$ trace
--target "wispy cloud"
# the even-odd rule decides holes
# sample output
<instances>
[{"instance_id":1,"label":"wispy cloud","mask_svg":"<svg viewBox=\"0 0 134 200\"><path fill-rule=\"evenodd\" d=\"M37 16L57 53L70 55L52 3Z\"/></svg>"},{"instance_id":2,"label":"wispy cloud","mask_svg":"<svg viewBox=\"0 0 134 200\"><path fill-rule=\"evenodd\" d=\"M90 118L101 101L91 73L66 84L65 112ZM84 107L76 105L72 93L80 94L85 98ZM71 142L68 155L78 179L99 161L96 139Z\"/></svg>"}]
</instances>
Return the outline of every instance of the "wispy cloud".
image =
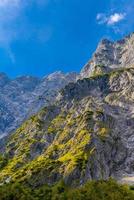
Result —
<instances>
[{"instance_id":1,"label":"wispy cloud","mask_svg":"<svg viewBox=\"0 0 134 200\"><path fill-rule=\"evenodd\" d=\"M20 39L25 39L30 37L34 37L37 39L44 41L44 42L49 40L51 36L51 32L50 30L46 28L45 30L43 27L43 30L32 27L31 26L27 20L25 13L25 9L29 7L33 4L35 4L38 6L46 6L49 4L50 0L4 0L0 0L0 48L1 48L5 49L12 62L15 62L15 56L11 48L13 42ZM28 29L28 27L30 27L29 31L27 31ZM43 39L43 35L44 33L44 37ZM45 31L46 29L46 33Z\"/></svg>"},{"instance_id":2,"label":"wispy cloud","mask_svg":"<svg viewBox=\"0 0 134 200\"><path fill-rule=\"evenodd\" d=\"M98 24L105 24L109 26L113 26L114 25L125 19L126 13L114 13L108 16L108 15L104 13L100 13L96 15L98 16L96 17Z\"/></svg>"},{"instance_id":3,"label":"wispy cloud","mask_svg":"<svg viewBox=\"0 0 134 200\"><path fill-rule=\"evenodd\" d=\"M126 14L124 13L115 13L109 17L107 23L109 25L113 25L125 19Z\"/></svg>"},{"instance_id":4,"label":"wispy cloud","mask_svg":"<svg viewBox=\"0 0 134 200\"><path fill-rule=\"evenodd\" d=\"M134 1L130 0L120 0L117 4L117 0L110 0L110 5L108 9L105 13L101 12L97 14L96 19L97 23L100 25L105 25L106 27L109 31L113 30L116 33L121 35L128 34L133 31L134 31L134 22L133 18L134 12Z\"/></svg>"},{"instance_id":5,"label":"wispy cloud","mask_svg":"<svg viewBox=\"0 0 134 200\"><path fill-rule=\"evenodd\" d=\"M14 24L16 20L19 16L21 11L21 0L0 0L0 47L5 49L7 52L9 56L13 63L15 60L15 59L10 47L12 42L16 37L17 35L16 28Z\"/></svg>"}]
</instances>

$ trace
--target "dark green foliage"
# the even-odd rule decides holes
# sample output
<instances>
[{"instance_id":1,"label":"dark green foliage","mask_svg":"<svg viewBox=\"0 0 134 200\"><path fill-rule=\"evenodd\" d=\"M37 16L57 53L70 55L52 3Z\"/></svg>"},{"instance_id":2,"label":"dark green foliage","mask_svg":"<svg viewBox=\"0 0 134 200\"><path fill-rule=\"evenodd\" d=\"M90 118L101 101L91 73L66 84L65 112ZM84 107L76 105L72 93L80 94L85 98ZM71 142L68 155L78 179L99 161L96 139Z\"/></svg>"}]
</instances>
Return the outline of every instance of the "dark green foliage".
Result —
<instances>
[{"instance_id":1,"label":"dark green foliage","mask_svg":"<svg viewBox=\"0 0 134 200\"><path fill-rule=\"evenodd\" d=\"M6 154L2 155L0 155L0 169L3 169L8 163L8 155Z\"/></svg>"},{"instance_id":2,"label":"dark green foliage","mask_svg":"<svg viewBox=\"0 0 134 200\"><path fill-rule=\"evenodd\" d=\"M113 179L108 180L110 181L95 181L87 182L84 186L77 188L70 188L63 183L65 182L60 181L60 182L53 186L49 186L45 185L43 187L34 189L26 187L26 186L19 184L21 183L10 184L4 185L0 187L0 200L132 200L134 199L134 195L133 190L131 190L126 186L120 185L116 183Z\"/></svg>"},{"instance_id":3,"label":"dark green foliage","mask_svg":"<svg viewBox=\"0 0 134 200\"><path fill-rule=\"evenodd\" d=\"M25 187L18 183L14 183L16 184L10 184L4 185L1 187L0 188L0 200L36 200L36 196L35 198L33 194L32 196L32 190L28 189L30 188Z\"/></svg>"}]
</instances>

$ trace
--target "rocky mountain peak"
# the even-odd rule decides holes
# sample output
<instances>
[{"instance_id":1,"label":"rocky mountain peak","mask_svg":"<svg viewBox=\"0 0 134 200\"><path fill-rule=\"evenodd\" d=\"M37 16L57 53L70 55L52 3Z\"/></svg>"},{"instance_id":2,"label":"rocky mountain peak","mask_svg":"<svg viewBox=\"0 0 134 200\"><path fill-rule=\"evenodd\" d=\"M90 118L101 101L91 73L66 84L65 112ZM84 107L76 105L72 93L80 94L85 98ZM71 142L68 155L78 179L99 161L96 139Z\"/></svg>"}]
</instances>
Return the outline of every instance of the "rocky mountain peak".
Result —
<instances>
[{"instance_id":1,"label":"rocky mountain peak","mask_svg":"<svg viewBox=\"0 0 134 200\"><path fill-rule=\"evenodd\" d=\"M9 77L4 73L0 73L0 87L2 87L10 81Z\"/></svg>"},{"instance_id":2,"label":"rocky mountain peak","mask_svg":"<svg viewBox=\"0 0 134 200\"><path fill-rule=\"evenodd\" d=\"M65 79L65 78L69 80L72 79L72 81L74 81L78 75L78 74L74 72L66 73L66 74L61 71L57 71L49 75L44 77L43 80L44 82L47 78L47 80L52 81L59 79Z\"/></svg>"},{"instance_id":3,"label":"rocky mountain peak","mask_svg":"<svg viewBox=\"0 0 134 200\"><path fill-rule=\"evenodd\" d=\"M106 38L103 38L98 45L98 47L102 45L107 46L107 47L113 45L114 42L113 42L110 40Z\"/></svg>"},{"instance_id":4,"label":"rocky mountain peak","mask_svg":"<svg viewBox=\"0 0 134 200\"><path fill-rule=\"evenodd\" d=\"M63 74L61 71L58 71L54 72L50 74L49 75L44 77L44 79L48 78L46 79L50 80L54 79L64 76L64 72Z\"/></svg>"},{"instance_id":5,"label":"rocky mountain peak","mask_svg":"<svg viewBox=\"0 0 134 200\"><path fill-rule=\"evenodd\" d=\"M61 89L65 86L70 82L75 81L77 75L72 73L68 74L65 74L61 72L55 72L43 78L41 78L30 76L21 76L11 80L8 78L6 74L2 73L0 75L0 88L1 86L0 95L0 138L16 129L21 123L33 114L34 114L39 111L42 107L46 106L49 104L54 103L56 97L60 89Z\"/></svg>"},{"instance_id":6,"label":"rocky mountain peak","mask_svg":"<svg viewBox=\"0 0 134 200\"><path fill-rule=\"evenodd\" d=\"M81 72L80 76L81 78L93 76L96 72L96 70L98 75L98 71L107 72L106 73L113 70L117 68L128 68L133 66L134 64L134 53L133 55L134 49L134 35L133 33L120 40L114 42L107 39L103 39L99 44L95 52L92 57L89 61L84 67ZM101 71L100 69L98 70L98 66L100 68L101 66Z\"/></svg>"}]
</instances>

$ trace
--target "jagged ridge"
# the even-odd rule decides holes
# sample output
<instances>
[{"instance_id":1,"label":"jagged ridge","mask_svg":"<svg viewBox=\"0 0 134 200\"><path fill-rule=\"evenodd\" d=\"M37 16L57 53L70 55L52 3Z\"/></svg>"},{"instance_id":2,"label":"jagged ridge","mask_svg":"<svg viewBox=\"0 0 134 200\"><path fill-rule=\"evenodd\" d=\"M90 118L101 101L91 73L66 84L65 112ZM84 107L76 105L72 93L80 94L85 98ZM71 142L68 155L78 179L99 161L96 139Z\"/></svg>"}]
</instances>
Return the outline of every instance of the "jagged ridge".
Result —
<instances>
[{"instance_id":1,"label":"jagged ridge","mask_svg":"<svg viewBox=\"0 0 134 200\"><path fill-rule=\"evenodd\" d=\"M0 116L1 114L0 123L0 138L16 130L16 128L20 126L22 122L29 118L32 114L37 113L43 106L48 105L54 102L57 95L58 91L70 82L75 81L77 76L76 73L72 73L64 74L61 72L56 72L54 73L42 78L40 78L29 76L24 76L11 80L8 78L6 74L2 73L0 75Z\"/></svg>"},{"instance_id":2,"label":"jagged ridge","mask_svg":"<svg viewBox=\"0 0 134 200\"><path fill-rule=\"evenodd\" d=\"M62 179L68 184L77 185L83 184L88 180L97 179L107 179L112 176L118 179L125 175L133 174L133 147L131 143L133 140L133 95L134 71L133 67L128 69L124 69L91 78L80 80L73 84L70 84L61 92L55 105L43 109L39 114L34 116L27 121L10 137L6 147L6 157L2 157L2 165L0 174L1 182L16 181L17 179L30 185L33 187L38 187L47 183L52 184Z\"/></svg>"}]
</instances>

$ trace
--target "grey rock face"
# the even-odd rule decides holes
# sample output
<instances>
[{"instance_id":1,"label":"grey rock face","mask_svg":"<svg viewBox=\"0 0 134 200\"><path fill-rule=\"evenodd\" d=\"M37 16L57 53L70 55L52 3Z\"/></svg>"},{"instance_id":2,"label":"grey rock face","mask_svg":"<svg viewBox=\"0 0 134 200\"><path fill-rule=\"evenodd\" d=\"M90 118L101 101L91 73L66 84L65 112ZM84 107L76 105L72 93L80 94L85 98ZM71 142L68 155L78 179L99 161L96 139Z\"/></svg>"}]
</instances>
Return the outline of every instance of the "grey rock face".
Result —
<instances>
[{"instance_id":1,"label":"grey rock face","mask_svg":"<svg viewBox=\"0 0 134 200\"><path fill-rule=\"evenodd\" d=\"M99 179L101 178L106 179L112 176L118 180L123 181L127 183L133 182L134 178L134 122L134 69L131 69L126 69L117 71L113 73L107 74L100 77L99 76L92 79L87 79L79 80L74 84L70 84L62 91L62 95L59 98L61 102L66 102L66 105L64 104L65 109L69 110L70 109L76 110L76 114L79 113L83 114L86 109L101 110L100 114L94 116L94 135L92 136L92 140L89 144L95 148L95 154L89 158L84 178L80 175L82 183L90 179ZM99 127L96 123L105 124L109 131L104 140L101 140L99 136ZM75 178L74 176L69 178L69 180Z\"/></svg>"},{"instance_id":2,"label":"grey rock face","mask_svg":"<svg viewBox=\"0 0 134 200\"><path fill-rule=\"evenodd\" d=\"M84 67L81 72L80 76L81 78L88 77L92 76L94 72L95 69L96 71L95 67L105 67L105 72L107 72L117 68L126 68L134 66L134 34L131 34L123 39L116 42L113 42L106 39L103 39L99 44L96 51L91 59Z\"/></svg>"},{"instance_id":3,"label":"grey rock face","mask_svg":"<svg viewBox=\"0 0 134 200\"><path fill-rule=\"evenodd\" d=\"M3 82L2 93L0 97L1 112L1 116L0 126L3 131L10 127L13 130L25 119L32 114L37 112L44 105L49 105L32 118L32 117L18 130L11 137L7 146L7 151L10 155L11 159L15 156L20 156L25 158L29 163L36 158L49 159L43 161L52 161L52 166L56 164L57 167L52 167L52 170L46 173L44 164L39 174L31 177L34 186L48 183L51 184L63 178L69 184L76 185L80 185L84 183L88 180L97 179L107 179L112 176L121 181L134 180L134 33L125 39L115 42L111 42L107 40L102 40L97 49L92 59L81 72L81 78L75 82L76 78L76 74L69 74L65 75L60 72L52 74L40 80L32 77L21 77L12 81L6 79L2 77ZM26 138L30 140L34 138L34 143L28 143L29 153L28 158L22 146L27 145ZM3 141L4 146L7 143ZM10 175L9 171L6 175Z\"/></svg>"},{"instance_id":4,"label":"grey rock face","mask_svg":"<svg viewBox=\"0 0 134 200\"><path fill-rule=\"evenodd\" d=\"M19 77L13 80L9 79L6 74L2 73L0 75L0 138L15 130L23 121L33 114L37 112L44 106L54 103L56 97L59 90L61 89L70 82L74 82L76 79L76 73L64 74L61 72L56 72L54 73L41 79L35 77L29 76L25 76Z\"/></svg>"},{"instance_id":5,"label":"grey rock face","mask_svg":"<svg viewBox=\"0 0 134 200\"><path fill-rule=\"evenodd\" d=\"M92 180L107 179L112 176L118 180L134 174L134 122L134 68L129 68L106 74L92 78L86 78L75 83L71 83L66 86L57 97L55 104L45 108L38 113L33 119L31 118L14 134L10 138L7 147L8 152L11 158L18 156L25 157L29 163L32 160L36 162L35 158L41 157L50 159L53 164L57 163L58 167L46 173L45 171L45 165L41 170L41 178L36 173L37 180L35 177L31 177L34 186L48 183L52 184L60 179L64 179L66 183L74 185L82 185L88 180ZM28 157L24 150L22 152L27 136L29 140L33 138L37 140L29 146L30 149ZM47 174L51 175L48 179ZM54 173L57 177L53 177Z\"/></svg>"}]
</instances>

